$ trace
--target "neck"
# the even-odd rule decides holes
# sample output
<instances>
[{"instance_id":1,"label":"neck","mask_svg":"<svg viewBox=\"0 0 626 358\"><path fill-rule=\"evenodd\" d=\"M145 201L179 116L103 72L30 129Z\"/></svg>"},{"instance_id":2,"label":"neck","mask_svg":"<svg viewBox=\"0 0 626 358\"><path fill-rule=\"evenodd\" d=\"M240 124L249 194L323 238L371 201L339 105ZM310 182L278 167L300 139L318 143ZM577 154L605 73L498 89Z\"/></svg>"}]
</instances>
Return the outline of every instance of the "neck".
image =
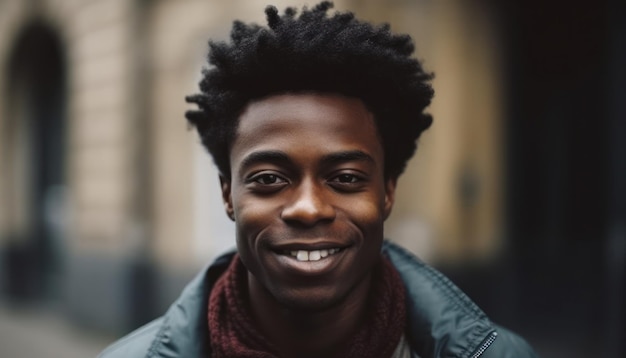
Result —
<instances>
[{"instance_id":1,"label":"neck","mask_svg":"<svg viewBox=\"0 0 626 358\"><path fill-rule=\"evenodd\" d=\"M365 314L371 278L371 274L363 280L345 297L339 302L329 307L317 310L309 310L289 308L277 301L273 295L250 274L248 274L248 285L251 310L258 329L274 344L283 357L332 357L343 351L348 340L357 330L360 325Z\"/></svg>"}]
</instances>

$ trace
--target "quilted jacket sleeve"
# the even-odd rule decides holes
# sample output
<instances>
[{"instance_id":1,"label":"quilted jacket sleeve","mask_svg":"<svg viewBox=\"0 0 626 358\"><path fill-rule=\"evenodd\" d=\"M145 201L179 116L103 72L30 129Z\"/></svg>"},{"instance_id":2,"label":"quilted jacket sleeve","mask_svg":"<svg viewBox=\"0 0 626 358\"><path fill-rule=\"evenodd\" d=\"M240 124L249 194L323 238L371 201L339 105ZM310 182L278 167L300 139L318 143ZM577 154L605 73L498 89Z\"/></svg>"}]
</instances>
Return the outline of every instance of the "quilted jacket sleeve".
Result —
<instances>
[{"instance_id":1,"label":"quilted jacket sleeve","mask_svg":"<svg viewBox=\"0 0 626 358\"><path fill-rule=\"evenodd\" d=\"M139 328L122 339L116 342L104 350L97 358L117 358L140 357L147 357L151 346L156 336L158 331L162 324L163 319L159 318Z\"/></svg>"}]
</instances>

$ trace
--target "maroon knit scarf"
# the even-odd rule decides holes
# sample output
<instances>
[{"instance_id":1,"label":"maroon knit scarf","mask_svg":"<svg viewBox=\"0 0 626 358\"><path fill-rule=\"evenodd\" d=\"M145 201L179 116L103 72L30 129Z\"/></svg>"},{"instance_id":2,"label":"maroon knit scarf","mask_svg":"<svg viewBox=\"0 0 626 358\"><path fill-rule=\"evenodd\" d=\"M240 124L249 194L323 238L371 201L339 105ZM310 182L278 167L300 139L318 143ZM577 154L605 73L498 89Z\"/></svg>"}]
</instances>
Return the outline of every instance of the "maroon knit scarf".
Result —
<instances>
[{"instance_id":1,"label":"maroon knit scarf","mask_svg":"<svg viewBox=\"0 0 626 358\"><path fill-rule=\"evenodd\" d=\"M212 353L212 357L274 358L278 357L275 346L264 337L254 326L247 300L247 273L237 254L227 270L216 283L210 295L208 310L208 321ZM376 268L373 277L373 284L370 293L368 310L370 314L365 323L353 337L343 357L375 358L391 357L400 341L406 326L404 287L398 274L389 261L384 257Z\"/></svg>"}]
</instances>

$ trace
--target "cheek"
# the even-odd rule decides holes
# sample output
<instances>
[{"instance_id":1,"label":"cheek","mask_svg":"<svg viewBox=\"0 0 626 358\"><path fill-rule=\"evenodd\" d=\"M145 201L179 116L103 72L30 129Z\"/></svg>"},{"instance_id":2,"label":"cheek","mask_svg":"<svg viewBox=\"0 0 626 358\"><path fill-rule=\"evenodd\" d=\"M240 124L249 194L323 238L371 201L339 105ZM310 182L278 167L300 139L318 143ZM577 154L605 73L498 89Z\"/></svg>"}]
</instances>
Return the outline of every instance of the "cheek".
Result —
<instances>
[{"instance_id":1,"label":"cheek","mask_svg":"<svg viewBox=\"0 0 626 358\"><path fill-rule=\"evenodd\" d=\"M260 268L259 263L259 259L258 236L263 227L264 220L263 215L264 211L256 205L246 202L245 205L234 205L235 213L236 239L236 243L240 257L245 267L251 272L259 272ZM239 203L236 199L234 203Z\"/></svg>"},{"instance_id":2,"label":"cheek","mask_svg":"<svg viewBox=\"0 0 626 358\"><path fill-rule=\"evenodd\" d=\"M377 225L382 224L383 220L382 219L383 207L374 203L369 203L361 205L357 210L362 222L372 225Z\"/></svg>"},{"instance_id":3,"label":"cheek","mask_svg":"<svg viewBox=\"0 0 626 358\"><path fill-rule=\"evenodd\" d=\"M372 236L381 235L384 221L384 197L381 201L379 198L370 198L370 200L357 200L353 202L349 201L345 203L344 210L367 236Z\"/></svg>"},{"instance_id":4,"label":"cheek","mask_svg":"<svg viewBox=\"0 0 626 358\"><path fill-rule=\"evenodd\" d=\"M255 198L248 195L242 195L237 193L233 197L235 217L235 222L237 230L237 235L238 245L247 242L247 245L253 245L256 238L259 232L272 223L276 214L276 206L274 202L267 198Z\"/></svg>"}]
</instances>

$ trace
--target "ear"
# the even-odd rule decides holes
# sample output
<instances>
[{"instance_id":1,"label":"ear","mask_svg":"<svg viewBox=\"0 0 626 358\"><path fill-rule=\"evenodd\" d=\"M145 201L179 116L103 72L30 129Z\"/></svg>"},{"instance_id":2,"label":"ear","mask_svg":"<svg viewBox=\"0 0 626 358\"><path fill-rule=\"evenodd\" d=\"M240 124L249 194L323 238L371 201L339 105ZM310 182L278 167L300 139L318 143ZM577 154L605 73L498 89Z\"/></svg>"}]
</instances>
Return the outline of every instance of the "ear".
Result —
<instances>
[{"instance_id":1,"label":"ear","mask_svg":"<svg viewBox=\"0 0 626 358\"><path fill-rule=\"evenodd\" d=\"M224 177L224 176L220 175L219 177L221 188L222 198L227 216L233 221L235 221L234 209L233 209L231 185L231 180Z\"/></svg>"},{"instance_id":2,"label":"ear","mask_svg":"<svg viewBox=\"0 0 626 358\"><path fill-rule=\"evenodd\" d=\"M391 178L386 180L385 185L385 191L384 214L384 219L387 219L391 213L392 209L395 199L395 191L397 182L397 178Z\"/></svg>"}]
</instances>

